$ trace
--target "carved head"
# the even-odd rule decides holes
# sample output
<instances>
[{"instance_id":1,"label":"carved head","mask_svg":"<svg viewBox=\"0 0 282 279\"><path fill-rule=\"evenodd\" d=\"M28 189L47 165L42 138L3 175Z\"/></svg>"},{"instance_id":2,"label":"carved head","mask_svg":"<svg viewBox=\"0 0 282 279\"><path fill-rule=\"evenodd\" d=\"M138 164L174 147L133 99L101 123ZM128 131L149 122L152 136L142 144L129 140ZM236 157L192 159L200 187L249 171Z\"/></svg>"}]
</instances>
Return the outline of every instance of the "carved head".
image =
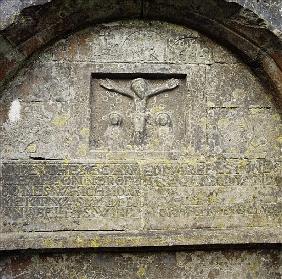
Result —
<instances>
[{"instance_id":1,"label":"carved head","mask_svg":"<svg viewBox=\"0 0 282 279\"><path fill-rule=\"evenodd\" d=\"M119 114L115 112L114 112L109 115L110 123L111 125L116 126L120 126L122 122L122 116Z\"/></svg>"},{"instance_id":2,"label":"carved head","mask_svg":"<svg viewBox=\"0 0 282 279\"><path fill-rule=\"evenodd\" d=\"M138 97L142 99L144 98L146 93L148 89L148 85L146 81L142 78L136 78L138 79L134 79L131 83L131 88Z\"/></svg>"},{"instance_id":3,"label":"carved head","mask_svg":"<svg viewBox=\"0 0 282 279\"><path fill-rule=\"evenodd\" d=\"M169 114L167 113L159 113L157 117L157 124L161 126L171 126L171 119Z\"/></svg>"}]
</instances>

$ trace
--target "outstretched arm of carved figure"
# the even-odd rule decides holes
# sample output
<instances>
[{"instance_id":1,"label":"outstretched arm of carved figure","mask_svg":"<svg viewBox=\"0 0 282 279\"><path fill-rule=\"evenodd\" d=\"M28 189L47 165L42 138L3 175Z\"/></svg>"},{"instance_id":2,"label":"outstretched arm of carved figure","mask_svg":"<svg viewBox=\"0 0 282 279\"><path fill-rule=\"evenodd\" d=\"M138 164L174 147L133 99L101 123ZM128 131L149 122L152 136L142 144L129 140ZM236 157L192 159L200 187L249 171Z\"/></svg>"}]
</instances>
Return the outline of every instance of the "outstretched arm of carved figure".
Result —
<instances>
[{"instance_id":1,"label":"outstretched arm of carved figure","mask_svg":"<svg viewBox=\"0 0 282 279\"><path fill-rule=\"evenodd\" d=\"M120 88L110 80L108 79L106 79L100 82L100 86L110 91L115 92L119 94L125 95L126 96L130 98L133 98L133 95L129 92L122 88Z\"/></svg>"},{"instance_id":2,"label":"outstretched arm of carved figure","mask_svg":"<svg viewBox=\"0 0 282 279\"><path fill-rule=\"evenodd\" d=\"M165 84L159 87L154 89L147 94L148 97L164 92L172 90L178 86L179 84L179 80L174 78L173 78L169 80L165 83Z\"/></svg>"}]
</instances>

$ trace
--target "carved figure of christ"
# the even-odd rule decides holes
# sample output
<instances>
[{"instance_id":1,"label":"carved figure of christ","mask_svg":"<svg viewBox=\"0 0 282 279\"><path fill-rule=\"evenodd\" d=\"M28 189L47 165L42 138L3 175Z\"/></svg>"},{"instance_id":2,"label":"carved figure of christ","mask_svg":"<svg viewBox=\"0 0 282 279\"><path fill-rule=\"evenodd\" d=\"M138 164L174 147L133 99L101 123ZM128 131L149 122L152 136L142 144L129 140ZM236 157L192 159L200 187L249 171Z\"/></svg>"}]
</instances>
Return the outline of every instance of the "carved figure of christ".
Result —
<instances>
[{"instance_id":1,"label":"carved figure of christ","mask_svg":"<svg viewBox=\"0 0 282 279\"><path fill-rule=\"evenodd\" d=\"M179 80L173 78L167 81L159 87L154 88L150 89L146 80L142 78L138 78L131 81L131 91L127 90L128 89L121 88L108 79L105 80L100 83L100 86L108 90L125 96L130 98L134 100L135 108L135 113L133 121L134 123L134 131L135 143L140 146L144 141L146 121L147 116L146 112L148 99L153 96L162 93L173 90L175 88L179 85Z\"/></svg>"}]
</instances>

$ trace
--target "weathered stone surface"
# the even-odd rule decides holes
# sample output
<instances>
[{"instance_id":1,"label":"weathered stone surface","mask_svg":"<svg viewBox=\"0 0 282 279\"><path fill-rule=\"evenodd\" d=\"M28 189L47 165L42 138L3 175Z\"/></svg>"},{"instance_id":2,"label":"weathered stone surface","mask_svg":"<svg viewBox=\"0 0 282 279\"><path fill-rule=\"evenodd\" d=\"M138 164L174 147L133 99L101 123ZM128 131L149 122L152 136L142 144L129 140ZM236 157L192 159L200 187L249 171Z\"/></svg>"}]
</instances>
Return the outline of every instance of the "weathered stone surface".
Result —
<instances>
[{"instance_id":1,"label":"weathered stone surface","mask_svg":"<svg viewBox=\"0 0 282 279\"><path fill-rule=\"evenodd\" d=\"M282 68L281 1L237 0L175 0L171 1L155 0L1 0L0 5L0 255L0 278L207 278L211 279L244 278L281 278L282 207L281 193L282 177L281 134ZM130 18L148 19L151 21L115 21ZM184 26L152 21L154 19L177 23ZM81 248L73 251L65 248Z\"/></svg>"},{"instance_id":2,"label":"weathered stone surface","mask_svg":"<svg viewBox=\"0 0 282 279\"><path fill-rule=\"evenodd\" d=\"M118 1L114 0L108 1L95 1L81 0L77 1L61 0L38 0L22 1L18 0L8 1L0 2L0 21L2 38L0 46L5 51L0 51L0 85L5 85L10 78L20 69L28 57L58 38L92 23L105 22L126 18L138 18L161 19L172 22L176 22L199 29L220 41L232 46L256 69L257 74L275 87L278 95L282 96L281 81L272 75L273 70L264 64L265 59L270 60L268 64L280 65L281 55L281 12L278 8L282 5L276 0L267 1L245 0L230 1L218 0L190 1L164 1L160 0L148 1ZM281 75L281 69L276 69L277 75ZM7 51L7 41L9 46Z\"/></svg>"},{"instance_id":3,"label":"weathered stone surface","mask_svg":"<svg viewBox=\"0 0 282 279\"><path fill-rule=\"evenodd\" d=\"M112 253L106 252L102 253L84 252L71 252L33 255L28 253L17 255L3 256L0 261L0 272L3 278L8 278L12 279L17 278L25 279L42 278L87 278L91 279L102 278L108 279L123 278L127 278L138 279L143 278L154 279L187 278L200 279L204 278L215 279L237 278L244 279L256 278L257 279L281 279L281 254L278 248L274 249L252 249L248 251L244 251L239 249L232 249L228 251L205 250L170 252L164 252L130 253L126 252L120 253Z\"/></svg>"},{"instance_id":4,"label":"weathered stone surface","mask_svg":"<svg viewBox=\"0 0 282 279\"><path fill-rule=\"evenodd\" d=\"M278 200L279 190L279 173L282 169L278 161L275 165L263 160L235 160L231 159L224 161L173 163L164 162L154 163L102 163L93 165L89 164L27 163L4 163L3 169L2 204L2 233L19 232L73 230L125 231L168 230L214 228L223 229L251 227L275 227L280 225L279 209L281 205Z\"/></svg>"},{"instance_id":5,"label":"weathered stone surface","mask_svg":"<svg viewBox=\"0 0 282 279\"><path fill-rule=\"evenodd\" d=\"M249 0L228 0L228 2L235 2L241 4L246 8L257 13L268 22L274 26L275 29L276 27L279 31L280 30L282 29L282 15L281 11L282 7L282 2L279 0L260 1L260 0L255 1Z\"/></svg>"},{"instance_id":6,"label":"weathered stone surface","mask_svg":"<svg viewBox=\"0 0 282 279\"><path fill-rule=\"evenodd\" d=\"M124 21L88 28L56 43L40 54L37 60L30 63L6 89L1 100L4 115L1 130L1 236L0 249L104 246L109 247L179 245L214 243L232 243L281 242L281 124L280 111L269 89L261 84L258 78L233 54L198 32L184 27L160 22Z\"/></svg>"},{"instance_id":7,"label":"weathered stone surface","mask_svg":"<svg viewBox=\"0 0 282 279\"><path fill-rule=\"evenodd\" d=\"M230 107L232 108L217 108L209 110L208 114L209 122L208 135L209 133L209 146L213 153L223 154L228 157L234 158L238 157L257 158L281 158L281 150L279 142L281 131L281 122L280 115L272 112L268 109L260 108L247 110ZM269 119L272 119L274 125L269 128ZM269 142L278 143L273 145Z\"/></svg>"},{"instance_id":8,"label":"weathered stone surface","mask_svg":"<svg viewBox=\"0 0 282 279\"><path fill-rule=\"evenodd\" d=\"M148 153L176 152L180 155L181 150L185 150L189 144L197 137L199 141L189 148L199 151L204 145L204 139L196 136L200 133L205 134L204 128L196 122L191 120L206 116L200 106L203 102L203 96L194 96L186 93L188 89L192 93L193 88L188 88L185 75L164 74L161 79L151 72L147 76L148 80L141 78L141 74L136 75L140 78L130 79L122 79L122 76L116 75L116 79L112 80L106 78L102 79L93 79L92 84L91 109L91 120L90 141L94 152L99 151L103 151L108 153L112 151L134 151L133 158L136 157L136 152L147 153L141 157L146 158L150 157ZM140 98L138 94L143 94L136 86L142 86L145 90L145 95L144 99ZM193 74L203 79L204 77L204 71L198 75L199 71ZM199 107L197 114L193 111L193 105ZM120 123L115 123L114 117L118 117ZM105 100L109 105L104 107ZM189 132L188 128L190 122Z\"/></svg>"}]
</instances>

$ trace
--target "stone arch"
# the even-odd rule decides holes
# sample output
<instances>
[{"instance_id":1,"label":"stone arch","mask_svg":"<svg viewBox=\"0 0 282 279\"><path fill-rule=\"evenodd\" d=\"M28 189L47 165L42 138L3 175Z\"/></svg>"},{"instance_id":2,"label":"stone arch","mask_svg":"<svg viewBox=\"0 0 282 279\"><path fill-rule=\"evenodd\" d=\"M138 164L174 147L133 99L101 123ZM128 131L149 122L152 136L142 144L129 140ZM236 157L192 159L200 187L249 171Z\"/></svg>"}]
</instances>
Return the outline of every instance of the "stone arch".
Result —
<instances>
[{"instance_id":1,"label":"stone arch","mask_svg":"<svg viewBox=\"0 0 282 279\"><path fill-rule=\"evenodd\" d=\"M74 31L90 24L113 21L117 19L130 18L159 19L186 25L199 30L237 50L260 76L262 80L269 82L273 87L279 100L282 94L281 83L281 31L278 18L274 17L276 5L272 7L262 1L254 5L245 1L235 1L238 3L222 0L200 1L150 1L142 0L120 1L89 1L79 0L75 1L41 0L35 0L24 3L16 1L2 1L1 5L1 69L0 76L1 84L4 85L28 59L32 55L53 41ZM264 5L272 11L268 16L262 12Z\"/></svg>"}]
</instances>

